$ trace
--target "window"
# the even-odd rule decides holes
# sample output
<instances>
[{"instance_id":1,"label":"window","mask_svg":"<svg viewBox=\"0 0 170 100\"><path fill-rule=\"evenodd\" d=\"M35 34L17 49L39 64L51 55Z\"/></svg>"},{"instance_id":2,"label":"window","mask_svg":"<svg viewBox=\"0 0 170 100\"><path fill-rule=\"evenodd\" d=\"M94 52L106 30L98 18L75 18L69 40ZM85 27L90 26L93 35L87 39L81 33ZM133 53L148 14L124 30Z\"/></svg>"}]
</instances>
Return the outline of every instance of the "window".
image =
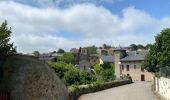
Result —
<instances>
[{"instance_id":1,"label":"window","mask_svg":"<svg viewBox=\"0 0 170 100\"><path fill-rule=\"evenodd\" d=\"M127 71L129 71L129 65L127 65Z\"/></svg>"},{"instance_id":2,"label":"window","mask_svg":"<svg viewBox=\"0 0 170 100\"><path fill-rule=\"evenodd\" d=\"M122 65L122 70L124 70L124 65Z\"/></svg>"},{"instance_id":3,"label":"window","mask_svg":"<svg viewBox=\"0 0 170 100\"><path fill-rule=\"evenodd\" d=\"M136 69L136 65L134 65L134 69Z\"/></svg>"}]
</instances>

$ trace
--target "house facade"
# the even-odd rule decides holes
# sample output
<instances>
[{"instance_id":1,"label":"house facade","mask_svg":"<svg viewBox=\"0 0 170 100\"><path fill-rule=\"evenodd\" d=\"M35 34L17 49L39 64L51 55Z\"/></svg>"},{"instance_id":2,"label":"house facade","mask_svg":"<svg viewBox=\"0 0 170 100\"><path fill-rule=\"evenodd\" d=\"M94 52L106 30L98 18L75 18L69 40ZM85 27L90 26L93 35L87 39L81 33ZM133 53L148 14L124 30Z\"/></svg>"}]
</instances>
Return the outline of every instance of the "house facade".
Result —
<instances>
[{"instance_id":1,"label":"house facade","mask_svg":"<svg viewBox=\"0 0 170 100\"><path fill-rule=\"evenodd\" d=\"M127 51L122 49L118 49L116 50L115 51L115 55L114 53L115 59L115 73L117 78L119 78L123 75L131 76L132 80L135 81L153 81L154 74L153 74L149 72L144 69L143 70L142 64L146 55L148 51L145 50L141 51L133 51L125 52Z\"/></svg>"}]
</instances>

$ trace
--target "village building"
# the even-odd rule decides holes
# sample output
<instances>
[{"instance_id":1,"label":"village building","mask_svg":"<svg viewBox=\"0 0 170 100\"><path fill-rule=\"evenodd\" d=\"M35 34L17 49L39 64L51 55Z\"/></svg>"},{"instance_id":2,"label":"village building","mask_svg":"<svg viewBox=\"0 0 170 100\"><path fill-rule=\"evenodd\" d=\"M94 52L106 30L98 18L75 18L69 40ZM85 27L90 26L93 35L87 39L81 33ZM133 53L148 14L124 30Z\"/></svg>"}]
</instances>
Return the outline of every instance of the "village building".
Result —
<instances>
[{"instance_id":1,"label":"village building","mask_svg":"<svg viewBox=\"0 0 170 100\"><path fill-rule=\"evenodd\" d=\"M114 56L110 55L104 56L106 55L101 55L99 58L100 63L98 64L102 64L106 62L110 63L114 63Z\"/></svg>"},{"instance_id":2,"label":"village building","mask_svg":"<svg viewBox=\"0 0 170 100\"><path fill-rule=\"evenodd\" d=\"M131 76L132 80L135 81L153 81L153 76L154 76L153 74L149 72L144 69L143 70L142 64L146 55L148 52L147 50L137 51L133 51L125 52L127 51L121 48L120 48L116 50L115 51L115 55L114 53L115 59L115 74L117 78L119 78L123 75Z\"/></svg>"}]
</instances>

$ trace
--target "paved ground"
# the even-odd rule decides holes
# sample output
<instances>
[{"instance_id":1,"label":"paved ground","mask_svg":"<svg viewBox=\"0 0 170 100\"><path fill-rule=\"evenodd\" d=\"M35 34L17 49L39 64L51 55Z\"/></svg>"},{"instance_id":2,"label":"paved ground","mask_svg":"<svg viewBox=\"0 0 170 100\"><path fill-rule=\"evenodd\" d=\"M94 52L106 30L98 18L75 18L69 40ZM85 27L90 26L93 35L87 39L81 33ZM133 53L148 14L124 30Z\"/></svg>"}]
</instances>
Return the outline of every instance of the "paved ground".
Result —
<instances>
[{"instance_id":1,"label":"paved ground","mask_svg":"<svg viewBox=\"0 0 170 100\"><path fill-rule=\"evenodd\" d=\"M151 83L149 82L135 82L135 83L127 85L122 86L109 89L94 93L86 94L81 96L78 100L159 100L154 94L151 89Z\"/></svg>"}]
</instances>

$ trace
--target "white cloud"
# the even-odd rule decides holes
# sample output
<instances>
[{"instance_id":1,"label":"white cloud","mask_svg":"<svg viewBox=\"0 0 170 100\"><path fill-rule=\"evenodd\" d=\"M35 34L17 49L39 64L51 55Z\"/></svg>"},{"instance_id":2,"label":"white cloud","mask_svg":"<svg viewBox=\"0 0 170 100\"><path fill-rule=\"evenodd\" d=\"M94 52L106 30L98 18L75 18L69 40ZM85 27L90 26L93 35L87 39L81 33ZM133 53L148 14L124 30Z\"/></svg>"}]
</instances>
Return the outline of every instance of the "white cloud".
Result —
<instances>
[{"instance_id":1,"label":"white cloud","mask_svg":"<svg viewBox=\"0 0 170 100\"><path fill-rule=\"evenodd\" d=\"M109 43L112 45L121 45L126 46L132 43L138 43L145 44L154 41L154 35L159 32L165 27L170 27L170 17L166 17L161 19L157 19L145 12L137 9L133 7L125 8L122 12L122 18L118 15L112 13L104 7L100 6L96 6L92 4L81 4L75 5L66 9L58 8L38 8L13 2L0 2L0 23L4 20L8 20L9 24L12 28L13 33L12 34L12 39L17 47L18 51L25 52L31 52L37 50L44 52L55 50L59 48L64 48L68 49L72 47L86 46L95 44L96 45L100 45L103 43ZM84 38L79 38L73 39L69 37L70 35L76 36L76 37L80 36ZM63 31L68 32L69 36L61 35Z\"/></svg>"},{"instance_id":2,"label":"white cloud","mask_svg":"<svg viewBox=\"0 0 170 100\"><path fill-rule=\"evenodd\" d=\"M61 7L66 8L70 6L76 5L77 4L92 3L96 5L101 5L103 3L113 3L123 1L121 0L14 0L12 1L17 1L25 4L29 4L27 3L34 5L35 6L46 7L50 7L48 6L53 7Z\"/></svg>"}]
</instances>

